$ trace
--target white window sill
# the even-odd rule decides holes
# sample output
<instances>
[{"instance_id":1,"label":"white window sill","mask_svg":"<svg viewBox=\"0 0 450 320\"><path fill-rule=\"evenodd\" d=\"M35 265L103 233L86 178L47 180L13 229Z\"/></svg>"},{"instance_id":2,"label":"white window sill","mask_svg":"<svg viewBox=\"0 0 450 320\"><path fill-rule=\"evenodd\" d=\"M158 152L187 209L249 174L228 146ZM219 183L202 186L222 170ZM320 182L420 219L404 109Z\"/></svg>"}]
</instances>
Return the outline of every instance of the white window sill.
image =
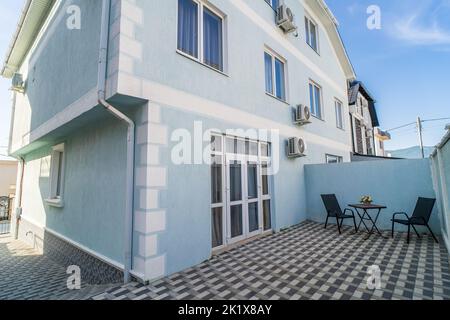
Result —
<instances>
[{"instance_id":1,"label":"white window sill","mask_svg":"<svg viewBox=\"0 0 450 320\"><path fill-rule=\"evenodd\" d=\"M63 200L59 199L45 199L46 204L52 207L62 208L64 207L64 203Z\"/></svg>"},{"instance_id":2,"label":"white window sill","mask_svg":"<svg viewBox=\"0 0 450 320\"><path fill-rule=\"evenodd\" d=\"M224 76L229 77L229 75L223 71L222 71L211 66L207 64L202 62L198 59L178 49L175 51L180 55L197 63L203 66L220 74Z\"/></svg>"},{"instance_id":3,"label":"white window sill","mask_svg":"<svg viewBox=\"0 0 450 320\"><path fill-rule=\"evenodd\" d=\"M268 96L274 99L287 105L291 105L288 102L282 99L281 99L274 95L270 93L266 92L265 92L267 96Z\"/></svg>"},{"instance_id":4,"label":"white window sill","mask_svg":"<svg viewBox=\"0 0 450 320\"><path fill-rule=\"evenodd\" d=\"M312 117L320 121L325 122L324 118L321 118L313 114L311 114Z\"/></svg>"},{"instance_id":5,"label":"white window sill","mask_svg":"<svg viewBox=\"0 0 450 320\"><path fill-rule=\"evenodd\" d=\"M317 51L313 46L308 43L306 44L320 57L321 56L317 48Z\"/></svg>"}]
</instances>

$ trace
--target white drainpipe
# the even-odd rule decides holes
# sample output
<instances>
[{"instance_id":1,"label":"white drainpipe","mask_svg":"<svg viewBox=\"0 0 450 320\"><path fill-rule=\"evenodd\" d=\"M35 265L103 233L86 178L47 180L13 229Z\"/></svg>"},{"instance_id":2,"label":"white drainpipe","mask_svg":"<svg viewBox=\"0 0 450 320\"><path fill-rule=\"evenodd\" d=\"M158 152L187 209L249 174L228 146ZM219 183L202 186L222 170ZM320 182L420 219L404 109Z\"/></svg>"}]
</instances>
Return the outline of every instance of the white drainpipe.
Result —
<instances>
[{"instance_id":1,"label":"white drainpipe","mask_svg":"<svg viewBox=\"0 0 450 320\"><path fill-rule=\"evenodd\" d=\"M133 212L134 190L134 175L135 131L135 123L128 117L106 101L106 94L107 60L109 36L109 31L111 0L103 0L102 7L101 33L100 40L99 64L98 75L98 103L114 116L120 120L125 122L128 128L127 141L127 157L126 180L126 206L124 226L124 282L127 283L130 281L130 272L132 268L133 232Z\"/></svg>"}]
</instances>

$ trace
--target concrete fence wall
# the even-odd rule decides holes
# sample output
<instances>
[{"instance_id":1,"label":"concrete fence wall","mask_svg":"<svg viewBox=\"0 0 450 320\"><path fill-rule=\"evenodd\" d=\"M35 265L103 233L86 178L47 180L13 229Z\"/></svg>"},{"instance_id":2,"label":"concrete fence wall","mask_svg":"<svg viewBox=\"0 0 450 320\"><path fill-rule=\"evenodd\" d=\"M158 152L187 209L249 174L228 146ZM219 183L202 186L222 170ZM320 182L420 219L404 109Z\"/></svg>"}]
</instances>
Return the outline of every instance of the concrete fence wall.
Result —
<instances>
[{"instance_id":1,"label":"concrete fence wall","mask_svg":"<svg viewBox=\"0 0 450 320\"><path fill-rule=\"evenodd\" d=\"M411 215L418 198L423 197L435 198L436 196L433 186L430 159L421 160L403 160L358 162L327 165L307 165L305 169L305 175L307 190L307 214L309 219L319 222L324 222L326 218L326 212L320 196L322 194L336 194L343 210L349 204L359 203L361 197L368 194L374 199L374 203L388 206L382 212L377 225L380 229L387 230L391 229L391 219L394 212L406 212ZM438 206L435 206L430 222L431 228L440 235L440 227ZM405 230L402 226L397 225L396 230ZM359 223L359 217L356 222Z\"/></svg>"},{"instance_id":2,"label":"concrete fence wall","mask_svg":"<svg viewBox=\"0 0 450 320\"><path fill-rule=\"evenodd\" d=\"M434 187L437 197L437 204L440 211L441 229L442 234L448 249L450 248L450 223L449 225L450 217L450 130L448 130L447 134L442 141L437 147L431 158L433 177Z\"/></svg>"}]
</instances>

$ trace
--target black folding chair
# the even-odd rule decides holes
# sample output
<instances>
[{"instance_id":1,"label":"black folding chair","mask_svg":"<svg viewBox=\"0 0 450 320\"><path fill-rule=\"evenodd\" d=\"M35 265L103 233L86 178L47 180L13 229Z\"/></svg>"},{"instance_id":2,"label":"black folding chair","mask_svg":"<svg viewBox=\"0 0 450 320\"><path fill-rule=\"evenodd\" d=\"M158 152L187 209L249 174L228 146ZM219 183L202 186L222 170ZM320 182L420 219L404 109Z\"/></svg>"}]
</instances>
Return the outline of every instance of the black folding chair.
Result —
<instances>
[{"instance_id":1,"label":"black folding chair","mask_svg":"<svg viewBox=\"0 0 450 320\"><path fill-rule=\"evenodd\" d=\"M417 202L416 206L413 213L410 218L406 212L400 212L394 213L392 221L392 237L394 237L394 227L395 223L399 223L408 227L407 243L411 242L410 241L410 232L411 226L420 239L420 235L415 227L416 226L426 226L430 232L437 244L438 241L431 229L428 223L434 206L437 199L424 198L420 197ZM407 219L396 219L396 215L404 215Z\"/></svg>"},{"instance_id":2,"label":"black folding chair","mask_svg":"<svg viewBox=\"0 0 450 320\"><path fill-rule=\"evenodd\" d=\"M327 227L329 218L336 218L337 226L340 235L342 233L341 230L344 220L352 218L354 223L355 231L357 233L357 229L354 211L350 208L346 208L342 213L342 211L335 194L328 195L321 195L321 197L327 212L327 216L325 226L325 230ZM351 212L351 215L345 213L347 212Z\"/></svg>"}]
</instances>

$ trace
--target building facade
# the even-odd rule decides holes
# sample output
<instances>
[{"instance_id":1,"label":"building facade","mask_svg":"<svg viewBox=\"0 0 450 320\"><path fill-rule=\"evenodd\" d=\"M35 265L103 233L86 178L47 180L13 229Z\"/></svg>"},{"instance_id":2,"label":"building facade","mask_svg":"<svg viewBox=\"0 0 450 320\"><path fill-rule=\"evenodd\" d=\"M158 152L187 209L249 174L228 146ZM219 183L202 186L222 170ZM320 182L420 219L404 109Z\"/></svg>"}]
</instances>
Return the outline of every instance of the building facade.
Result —
<instances>
[{"instance_id":1,"label":"building facade","mask_svg":"<svg viewBox=\"0 0 450 320\"><path fill-rule=\"evenodd\" d=\"M44 1L32 0L28 5L25 18L15 37L2 74L15 79L10 154L22 160L23 182L17 202L19 218L16 228L21 239L39 245L44 250L59 241L117 270L126 272L129 259L132 273L139 280L148 281L185 269L209 258L213 253L246 239L277 231L305 220L307 216L304 164L350 161L352 146L350 114L347 83L356 78L338 33L336 19L322 0L286 0L283 4L288 20L278 19L278 1L209 0L113 0L91 1L84 0ZM130 144L132 148L132 225L128 227L126 218L129 201L127 189ZM300 104L311 112L304 122L296 121ZM99 57L107 62L106 74L102 74ZM130 119L128 127L116 117ZM102 76L106 79L105 87L101 88ZM126 240L131 229L131 243ZM107 47L102 41L106 33ZM131 121L135 127L130 135Z\"/></svg>"},{"instance_id":2,"label":"building facade","mask_svg":"<svg viewBox=\"0 0 450 320\"><path fill-rule=\"evenodd\" d=\"M380 125L375 104L376 104L376 101L366 88L362 82L358 81L353 81L349 83L349 96L351 133L353 149L353 158L357 158L358 156L381 157L386 157L387 155L385 151L384 144L385 141L390 140L390 135L379 128Z\"/></svg>"}]
</instances>

